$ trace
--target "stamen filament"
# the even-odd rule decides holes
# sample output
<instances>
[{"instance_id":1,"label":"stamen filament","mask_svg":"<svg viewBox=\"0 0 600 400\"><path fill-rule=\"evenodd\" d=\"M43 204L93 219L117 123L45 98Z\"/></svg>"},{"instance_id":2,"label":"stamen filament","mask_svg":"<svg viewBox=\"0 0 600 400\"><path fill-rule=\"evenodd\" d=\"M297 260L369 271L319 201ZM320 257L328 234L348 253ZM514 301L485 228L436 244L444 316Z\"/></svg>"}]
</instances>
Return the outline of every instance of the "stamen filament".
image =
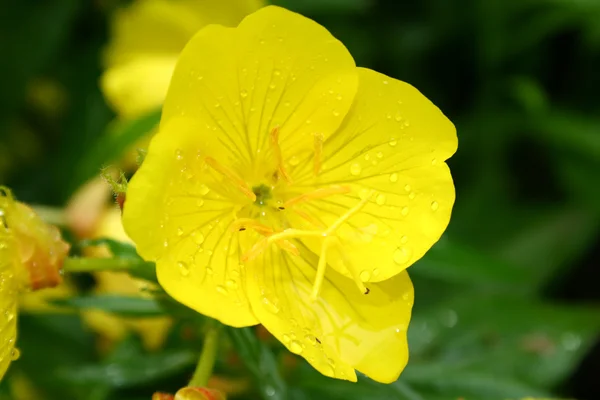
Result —
<instances>
[{"instance_id":1,"label":"stamen filament","mask_svg":"<svg viewBox=\"0 0 600 400\"><path fill-rule=\"evenodd\" d=\"M271 142L275 155L278 167L278 171L288 184L292 183L291 177L288 174L285 168L281 151L281 148L279 144L279 126L272 129L270 136L271 136Z\"/></svg>"},{"instance_id":2,"label":"stamen filament","mask_svg":"<svg viewBox=\"0 0 600 400\"><path fill-rule=\"evenodd\" d=\"M237 188L247 197L254 201L256 200L256 196L248 186L244 180L243 180L232 171L217 162L214 158L210 157L205 157L205 161L209 166L222 175L234 183Z\"/></svg>"},{"instance_id":3,"label":"stamen filament","mask_svg":"<svg viewBox=\"0 0 600 400\"><path fill-rule=\"evenodd\" d=\"M331 237L326 237L323 241L319 261L317 267L316 275L311 294L310 298L313 302L317 300L323 281L326 269L327 263L326 259L327 251Z\"/></svg>"},{"instance_id":4,"label":"stamen filament","mask_svg":"<svg viewBox=\"0 0 600 400\"><path fill-rule=\"evenodd\" d=\"M371 199L375 192L373 189L370 193L355 206L348 211L332 224L322 235L329 235L333 233L345 222L351 217L360 211Z\"/></svg>"},{"instance_id":5,"label":"stamen filament","mask_svg":"<svg viewBox=\"0 0 600 400\"><path fill-rule=\"evenodd\" d=\"M314 133L314 147L313 170L315 177L319 174L322 167L322 156L324 137L322 133Z\"/></svg>"},{"instance_id":6,"label":"stamen filament","mask_svg":"<svg viewBox=\"0 0 600 400\"><path fill-rule=\"evenodd\" d=\"M351 192L351 188L348 186L329 186L331 187L317 189L311 192L302 194L289 200L284 203L284 207L289 207L296 204L302 203L313 200L327 197L332 195L339 194L345 194Z\"/></svg>"},{"instance_id":7,"label":"stamen filament","mask_svg":"<svg viewBox=\"0 0 600 400\"><path fill-rule=\"evenodd\" d=\"M231 231L238 231L243 228L246 229L252 229L261 234L268 235L272 234L274 232L273 229L253 219L249 218L237 218L231 225Z\"/></svg>"}]
</instances>

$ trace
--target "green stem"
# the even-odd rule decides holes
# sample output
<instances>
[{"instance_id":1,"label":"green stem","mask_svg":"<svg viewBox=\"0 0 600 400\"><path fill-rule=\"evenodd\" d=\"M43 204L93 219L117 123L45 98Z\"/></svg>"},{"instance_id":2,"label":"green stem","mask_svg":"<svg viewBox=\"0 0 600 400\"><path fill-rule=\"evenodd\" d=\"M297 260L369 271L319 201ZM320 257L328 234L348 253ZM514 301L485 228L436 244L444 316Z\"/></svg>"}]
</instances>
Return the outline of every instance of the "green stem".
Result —
<instances>
[{"instance_id":1,"label":"green stem","mask_svg":"<svg viewBox=\"0 0 600 400\"><path fill-rule=\"evenodd\" d=\"M91 258L69 257L64 260L63 268L64 272L76 273L81 272L90 272L110 270L115 271L125 271L130 270L144 262L136 259L118 258Z\"/></svg>"},{"instance_id":2,"label":"green stem","mask_svg":"<svg viewBox=\"0 0 600 400\"><path fill-rule=\"evenodd\" d=\"M209 330L205 333L203 348L195 370L192 378L190 381L188 386L197 387L203 387L207 385L209 379L212 374L213 367L216 359L218 347L218 338L220 325L215 324L210 326Z\"/></svg>"}]
</instances>

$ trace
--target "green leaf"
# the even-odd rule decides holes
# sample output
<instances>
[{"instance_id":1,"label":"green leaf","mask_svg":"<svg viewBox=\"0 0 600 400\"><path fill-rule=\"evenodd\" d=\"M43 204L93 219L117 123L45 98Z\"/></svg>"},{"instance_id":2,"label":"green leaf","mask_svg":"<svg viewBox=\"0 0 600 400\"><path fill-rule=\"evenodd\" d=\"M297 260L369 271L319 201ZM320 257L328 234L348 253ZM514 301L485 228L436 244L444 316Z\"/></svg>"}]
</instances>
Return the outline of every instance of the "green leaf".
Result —
<instances>
[{"instance_id":1,"label":"green leaf","mask_svg":"<svg viewBox=\"0 0 600 400\"><path fill-rule=\"evenodd\" d=\"M83 157L84 163L74 174L74 178L72 182L72 188L76 188L83 183L92 177L100 173L102 167L121 159L125 154L134 144L147 135L157 126L160 120L161 110L155 110L135 120L127 121L120 121L111 129L98 139L97 143L91 146L87 154Z\"/></svg>"},{"instance_id":2,"label":"green leaf","mask_svg":"<svg viewBox=\"0 0 600 400\"><path fill-rule=\"evenodd\" d=\"M176 375L185 371L193 365L198 355L190 350L169 350L158 353L148 354L131 354L127 357L115 357L108 360L105 365L89 365L81 366L75 369L61 369L58 374L69 384L80 386L96 385L117 388L126 388L146 384L151 384L155 381Z\"/></svg>"},{"instance_id":3,"label":"green leaf","mask_svg":"<svg viewBox=\"0 0 600 400\"><path fill-rule=\"evenodd\" d=\"M325 13L358 13L367 11L372 6L373 2L372 0L274 0L273 4L304 14Z\"/></svg>"},{"instance_id":4,"label":"green leaf","mask_svg":"<svg viewBox=\"0 0 600 400\"><path fill-rule=\"evenodd\" d=\"M264 400L284 400L288 398L288 389L281 375L274 355L268 347L258 339L251 328L237 328L225 327L226 332L230 337L238 354L242 359L247 367L250 371L259 387L260 392Z\"/></svg>"},{"instance_id":5,"label":"green leaf","mask_svg":"<svg viewBox=\"0 0 600 400\"><path fill-rule=\"evenodd\" d=\"M160 302L153 298L148 298L129 296L110 294L106 295L93 295L56 300L53 303L60 306L84 310L89 309L99 310L119 315L131 317L145 317L161 316L166 313Z\"/></svg>"},{"instance_id":6,"label":"green leaf","mask_svg":"<svg viewBox=\"0 0 600 400\"><path fill-rule=\"evenodd\" d=\"M508 289L512 291L526 291L527 287L523 281L521 269L508 262L501 261L491 255L478 250L472 247L463 245L444 236L427 254L410 269L411 275L426 277L449 283L457 283L463 285L470 285L482 290L487 290L491 288Z\"/></svg>"}]
</instances>

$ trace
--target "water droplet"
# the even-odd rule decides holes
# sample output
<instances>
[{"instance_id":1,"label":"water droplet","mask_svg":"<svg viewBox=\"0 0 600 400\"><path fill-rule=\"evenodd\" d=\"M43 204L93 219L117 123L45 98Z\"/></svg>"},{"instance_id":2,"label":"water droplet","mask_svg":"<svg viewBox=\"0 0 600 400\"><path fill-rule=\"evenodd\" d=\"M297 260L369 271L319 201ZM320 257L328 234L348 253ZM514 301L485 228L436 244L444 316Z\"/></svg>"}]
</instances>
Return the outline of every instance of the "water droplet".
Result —
<instances>
[{"instance_id":1,"label":"water droplet","mask_svg":"<svg viewBox=\"0 0 600 400\"><path fill-rule=\"evenodd\" d=\"M15 348L13 349L12 349L10 357L12 361L18 360L20 358L20 354L21 354L19 349Z\"/></svg>"},{"instance_id":2,"label":"water droplet","mask_svg":"<svg viewBox=\"0 0 600 400\"><path fill-rule=\"evenodd\" d=\"M178 236L182 236L184 232L183 228L182 227L178 227L177 230L177 234Z\"/></svg>"},{"instance_id":3,"label":"water droplet","mask_svg":"<svg viewBox=\"0 0 600 400\"><path fill-rule=\"evenodd\" d=\"M409 212L409 208L406 206L402 208L401 211L402 216L406 216Z\"/></svg>"},{"instance_id":4,"label":"water droplet","mask_svg":"<svg viewBox=\"0 0 600 400\"><path fill-rule=\"evenodd\" d=\"M379 152L376 154L377 158L382 159L383 157L383 152L379 151L381 152Z\"/></svg>"},{"instance_id":5,"label":"water droplet","mask_svg":"<svg viewBox=\"0 0 600 400\"><path fill-rule=\"evenodd\" d=\"M223 295L227 295L228 293L227 289L223 286L221 285L217 285L216 287L216 291L221 294Z\"/></svg>"},{"instance_id":6,"label":"water droplet","mask_svg":"<svg viewBox=\"0 0 600 400\"><path fill-rule=\"evenodd\" d=\"M357 176L361 174L362 170L361 165L357 163L353 163L350 169L351 174L355 176Z\"/></svg>"},{"instance_id":7,"label":"water droplet","mask_svg":"<svg viewBox=\"0 0 600 400\"><path fill-rule=\"evenodd\" d=\"M202 184L201 184L199 188L199 193L204 196L204 195L208 194L210 190L206 185Z\"/></svg>"},{"instance_id":8,"label":"water droplet","mask_svg":"<svg viewBox=\"0 0 600 400\"><path fill-rule=\"evenodd\" d=\"M433 158L431 162L432 166L435 166L437 163L437 159L435 158Z\"/></svg>"},{"instance_id":9,"label":"water droplet","mask_svg":"<svg viewBox=\"0 0 600 400\"><path fill-rule=\"evenodd\" d=\"M231 279L226 281L226 286L232 289L237 289L238 287L238 285L236 281Z\"/></svg>"},{"instance_id":10,"label":"water droplet","mask_svg":"<svg viewBox=\"0 0 600 400\"><path fill-rule=\"evenodd\" d=\"M289 101L285 101L287 102L284 102L284 106L286 107L290 107L291 103Z\"/></svg>"},{"instance_id":11,"label":"water droplet","mask_svg":"<svg viewBox=\"0 0 600 400\"><path fill-rule=\"evenodd\" d=\"M369 161L370 157L371 156L367 153L366 155L365 153L364 159L367 161Z\"/></svg>"},{"instance_id":12,"label":"water droplet","mask_svg":"<svg viewBox=\"0 0 600 400\"><path fill-rule=\"evenodd\" d=\"M304 122L308 125L311 124L312 121L309 119L308 119Z\"/></svg>"},{"instance_id":13,"label":"water droplet","mask_svg":"<svg viewBox=\"0 0 600 400\"><path fill-rule=\"evenodd\" d=\"M296 156L292 156L289 161L290 165L295 166L297 166L298 165L300 161L299 157Z\"/></svg>"},{"instance_id":14,"label":"water droplet","mask_svg":"<svg viewBox=\"0 0 600 400\"><path fill-rule=\"evenodd\" d=\"M289 344L289 348L291 352L297 354L301 354L303 350L303 348L300 342L294 340Z\"/></svg>"},{"instance_id":15,"label":"water droplet","mask_svg":"<svg viewBox=\"0 0 600 400\"><path fill-rule=\"evenodd\" d=\"M363 270L365 271L360 272L360 277L361 281L366 282L368 282L369 281L371 277L371 273L369 271Z\"/></svg>"},{"instance_id":16,"label":"water droplet","mask_svg":"<svg viewBox=\"0 0 600 400\"><path fill-rule=\"evenodd\" d=\"M203 234L201 234L203 233L198 231L193 234L193 238L194 242L198 245L200 245L204 242L205 238Z\"/></svg>"},{"instance_id":17,"label":"water droplet","mask_svg":"<svg viewBox=\"0 0 600 400\"><path fill-rule=\"evenodd\" d=\"M169 245L167 240L164 240L163 245L163 247L167 248Z\"/></svg>"},{"instance_id":18,"label":"water droplet","mask_svg":"<svg viewBox=\"0 0 600 400\"><path fill-rule=\"evenodd\" d=\"M340 116L340 112L336 110L332 110L334 111L332 113L334 117L338 117Z\"/></svg>"},{"instance_id":19,"label":"water droplet","mask_svg":"<svg viewBox=\"0 0 600 400\"><path fill-rule=\"evenodd\" d=\"M244 89L240 91L240 95L242 98L246 98L248 96L248 92Z\"/></svg>"},{"instance_id":20,"label":"water droplet","mask_svg":"<svg viewBox=\"0 0 600 400\"><path fill-rule=\"evenodd\" d=\"M269 86L270 91L271 90L274 90L276 87L277 86L273 83L272 82Z\"/></svg>"},{"instance_id":21,"label":"water droplet","mask_svg":"<svg viewBox=\"0 0 600 400\"><path fill-rule=\"evenodd\" d=\"M275 76L280 76L281 74L282 73L278 70L274 70L274 72L273 72Z\"/></svg>"},{"instance_id":22,"label":"water droplet","mask_svg":"<svg viewBox=\"0 0 600 400\"><path fill-rule=\"evenodd\" d=\"M262 301L268 310L274 314L280 313L279 312L280 310L276 303L266 297L263 297Z\"/></svg>"},{"instance_id":23,"label":"water droplet","mask_svg":"<svg viewBox=\"0 0 600 400\"><path fill-rule=\"evenodd\" d=\"M189 267L186 262L180 261L177 264L181 275L185 277L187 277L190 273Z\"/></svg>"},{"instance_id":24,"label":"water droplet","mask_svg":"<svg viewBox=\"0 0 600 400\"><path fill-rule=\"evenodd\" d=\"M336 100L341 101L342 100L342 96L343 95L339 94L336 96Z\"/></svg>"},{"instance_id":25,"label":"water droplet","mask_svg":"<svg viewBox=\"0 0 600 400\"><path fill-rule=\"evenodd\" d=\"M389 81L385 80L384 79L382 83L385 85L388 85L389 83Z\"/></svg>"},{"instance_id":26,"label":"water droplet","mask_svg":"<svg viewBox=\"0 0 600 400\"><path fill-rule=\"evenodd\" d=\"M408 197L409 197L410 200L414 200L415 196L416 196L414 192L411 192Z\"/></svg>"},{"instance_id":27,"label":"water droplet","mask_svg":"<svg viewBox=\"0 0 600 400\"><path fill-rule=\"evenodd\" d=\"M411 295L407 292L405 292L404 294L403 292L402 299L406 301L409 300L410 296Z\"/></svg>"},{"instance_id":28,"label":"water droplet","mask_svg":"<svg viewBox=\"0 0 600 400\"><path fill-rule=\"evenodd\" d=\"M376 204L380 205L384 205L386 200L386 196L383 194L378 194L376 198Z\"/></svg>"},{"instance_id":29,"label":"water droplet","mask_svg":"<svg viewBox=\"0 0 600 400\"><path fill-rule=\"evenodd\" d=\"M331 377L335 377L335 371L333 366L329 365L328 365L324 367L323 371L324 375Z\"/></svg>"},{"instance_id":30,"label":"water droplet","mask_svg":"<svg viewBox=\"0 0 600 400\"><path fill-rule=\"evenodd\" d=\"M317 344L316 338L312 335L311 334L307 334L306 336L305 334L305 340L310 344L314 346Z\"/></svg>"},{"instance_id":31,"label":"water droplet","mask_svg":"<svg viewBox=\"0 0 600 400\"><path fill-rule=\"evenodd\" d=\"M204 204L204 200L202 199L198 199L196 202L196 206L198 207L202 207Z\"/></svg>"},{"instance_id":32,"label":"water droplet","mask_svg":"<svg viewBox=\"0 0 600 400\"><path fill-rule=\"evenodd\" d=\"M393 182L394 183L398 181L398 174L396 173L392 173L389 178L390 182Z\"/></svg>"},{"instance_id":33,"label":"water droplet","mask_svg":"<svg viewBox=\"0 0 600 400\"><path fill-rule=\"evenodd\" d=\"M284 344L288 344L289 343L291 339L290 339L289 335L285 334L283 334L282 339Z\"/></svg>"},{"instance_id":34,"label":"water droplet","mask_svg":"<svg viewBox=\"0 0 600 400\"><path fill-rule=\"evenodd\" d=\"M237 277L236 278L240 276L240 272L238 270L234 269L230 271L230 273L233 277Z\"/></svg>"},{"instance_id":35,"label":"water droplet","mask_svg":"<svg viewBox=\"0 0 600 400\"><path fill-rule=\"evenodd\" d=\"M207 265L206 270L207 275L211 275L213 274L213 270L209 265L208 267Z\"/></svg>"},{"instance_id":36,"label":"water droplet","mask_svg":"<svg viewBox=\"0 0 600 400\"><path fill-rule=\"evenodd\" d=\"M215 103L214 107L216 108L220 108L221 104L219 103Z\"/></svg>"},{"instance_id":37,"label":"water droplet","mask_svg":"<svg viewBox=\"0 0 600 400\"><path fill-rule=\"evenodd\" d=\"M431 208L434 212L438 210L439 208L439 203L437 201L433 201L431 204Z\"/></svg>"},{"instance_id":38,"label":"water droplet","mask_svg":"<svg viewBox=\"0 0 600 400\"><path fill-rule=\"evenodd\" d=\"M410 126L410 122L409 121L405 121L404 124L405 127L409 127Z\"/></svg>"},{"instance_id":39,"label":"water droplet","mask_svg":"<svg viewBox=\"0 0 600 400\"><path fill-rule=\"evenodd\" d=\"M178 149L175 151L176 159L178 160L182 160L183 158L183 154L182 150Z\"/></svg>"},{"instance_id":40,"label":"water droplet","mask_svg":"<svg viewBox=\"0 0 600 400\"><path fill-rule=\"evenodd\" d=\"M404 190L407 192L410 192L411 190L411 185L407 184L404 186Z\"/></svg>"},{"instance_id":41,"label":"water droplet","mask_svg":"<svg viewBox=\"0 0 600 400\"><path fill-rule=\"evenodd\" d=\"M408 242L408 237L405 235L403 235L400 239L400 243L404 244Z\"/></svg>"},{"instance_id":42,"label":"water droplet","mask_svg":"<svg viewBox=\"0 0 600 400\"><path fill-rule=\"evenodd\" d=\"M389 142L389 144L392 148L393 147L397 145L397 140L395 138L391 138Z\"/></svg>"},{"instance_id":43,"label":"water droplet","mask_svg":"<svg viewBox=\"0 0 600 400\"><path fill-rule=\"evenodd\" d=\"M379 269L375 268L373 271L373 276L375 276L379 275L380 272Z\"/></svg>"},{"instance_id":44,"label":"water droplet","mask_svg":"<svg viewBox=\"0 0 600 400\"><path fill-rule=\"evenodd\" d=\"M401 265L406 264L410 259L410 251L404 247L400 247L395 250L393 256L393 260L396 264Z\"/></svg>"},{"instance_id":45,"label":"water droplet","mask_svg":"<svg viewBox=\"0 0 600 400\"><path fill-rule=\"evenodd\" d=\"M400 122L402 120L402 116L400 114L396 114L395 117L395 121Z\"/></svg>"}]
</instances>

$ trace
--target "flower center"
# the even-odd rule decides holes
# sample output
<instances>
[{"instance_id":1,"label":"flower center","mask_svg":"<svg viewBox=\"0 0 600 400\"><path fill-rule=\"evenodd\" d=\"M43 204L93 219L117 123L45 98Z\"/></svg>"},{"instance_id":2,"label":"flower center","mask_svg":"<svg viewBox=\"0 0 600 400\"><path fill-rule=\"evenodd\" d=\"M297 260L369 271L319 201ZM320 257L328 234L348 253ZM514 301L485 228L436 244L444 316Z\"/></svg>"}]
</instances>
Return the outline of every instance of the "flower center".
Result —
<instances>
[{"instance_id":1,"label":"flower center","mask_svg":"<svg viewBox=\"0 0 600 400\"><path fill-rule=\"evenodd\" d=\"M259 184L261 185L253 186L252 191L256 197L254 204L258 206L263 206L267 205L268 200L272 199L272 194L271 189L270 187L264 184Z\"/></svg>"}]
</instances>

